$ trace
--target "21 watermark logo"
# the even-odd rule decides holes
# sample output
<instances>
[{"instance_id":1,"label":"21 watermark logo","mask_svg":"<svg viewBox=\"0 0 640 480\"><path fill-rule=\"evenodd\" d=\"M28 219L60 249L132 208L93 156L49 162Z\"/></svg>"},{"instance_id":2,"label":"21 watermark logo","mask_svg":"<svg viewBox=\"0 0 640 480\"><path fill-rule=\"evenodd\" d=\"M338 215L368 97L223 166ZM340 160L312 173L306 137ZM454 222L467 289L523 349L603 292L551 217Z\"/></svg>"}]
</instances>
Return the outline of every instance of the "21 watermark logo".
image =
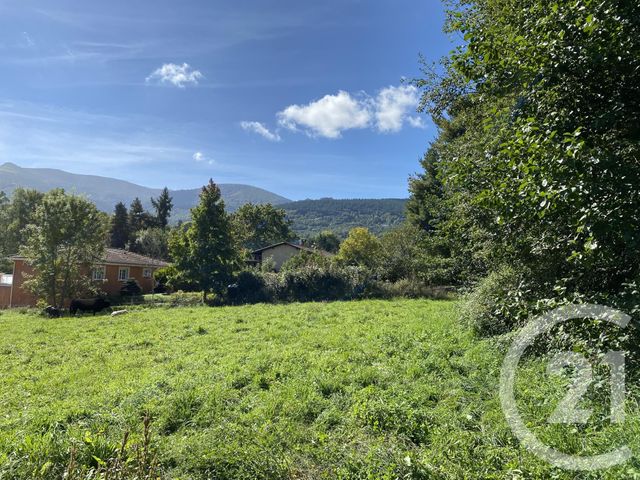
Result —
<instances>
[{"instance_id":1,"label":"21 watermark logo","mask_svg":"<svg viewBox=\"0 0 640 480\"><path fill-rule=\"evenodd\" d=\"M572 470L590 471L604 469L624 463L632 457L632 452L627 445L617 446L605 453L592 456L583 456L571 455L557 450L543 443L527 426L518 409L515 396L516 376L519 363L526 350L533 345L536 340L564 322L580 319L597 319L624 329L630 322L629 316L617 310L599 305L584 304L566 306L551 311L534 319L521 331L511 345L502 366L500 385L500 399L505 416L513 432L523 445L535 454L557 467ZM581 400L593 381L593 367L583 355L570 351L558 353L550 359L546 370L549 375L561 374L567 366L573 368L573 381L566 395L558 404L547 420L550 424L586 424L592 415L591 409L579 407ZM611 423L623 423L625 418L625 352L617 351L605 352L602 358L610 372L610 413L609 418Z\"/></svg>"}]
</instances>

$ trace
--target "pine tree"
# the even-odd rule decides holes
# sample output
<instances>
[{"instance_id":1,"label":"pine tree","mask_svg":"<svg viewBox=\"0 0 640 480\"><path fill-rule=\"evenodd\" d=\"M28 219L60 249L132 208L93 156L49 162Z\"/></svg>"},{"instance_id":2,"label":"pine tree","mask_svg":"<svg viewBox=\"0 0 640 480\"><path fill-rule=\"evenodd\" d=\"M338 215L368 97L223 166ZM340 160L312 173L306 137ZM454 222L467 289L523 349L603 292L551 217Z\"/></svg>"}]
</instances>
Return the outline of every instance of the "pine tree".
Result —
<instances>
[{"instance_id":1,"label":"pine tree","mask_svg":"<svg viewBox=\"0 0 640 480\"><path fill-rule=\"evenodd\" d=\"M157 199L151 198L152 205L156 211L156 217L157 225L162 228L166 227L173 207L172 198L167 187L165 187L160 194Z\"/></svg>"},{"instance_id":2,"label":"pine tree","mask_svg":"<svg viewBox=\"0 0 640 480\"><path fill-rule=\"evenodd\" d=\"M120 201L115 207L114 214L111 221L110 242L110 247L115 248L124 249L129 242L130 232L128 213L126 206Z\"/></svg>"},{"instance_id":3,"label":"pine tree","mask_svg":"<svg viewBox=\"0 0 640 480\"><path fill-rule=\"evenodd\" d=\"M143 228L144 217L145 211L141 201L137 196L132 202L130 206L129 213L129 230L132 235L134 234Z\"/></svg>"},{"instance_id":4,"label":"pine tree","mask_svg":"<svg viewBox=\"0 0 640 480\"><path fill-rule=\"evenodd\" d=\"M238 253L234 245L231 222L225 210L219 187L210 179L208 186L203 187L200 197L200 203L190 211L192 219L187 229L176 229L171 237L169 245L171 255L177 273L182 279L197 284L203 293L203 302L206 302L208 292L222 293L230 281L238 261Z\"/></svg>"}]
</instances>

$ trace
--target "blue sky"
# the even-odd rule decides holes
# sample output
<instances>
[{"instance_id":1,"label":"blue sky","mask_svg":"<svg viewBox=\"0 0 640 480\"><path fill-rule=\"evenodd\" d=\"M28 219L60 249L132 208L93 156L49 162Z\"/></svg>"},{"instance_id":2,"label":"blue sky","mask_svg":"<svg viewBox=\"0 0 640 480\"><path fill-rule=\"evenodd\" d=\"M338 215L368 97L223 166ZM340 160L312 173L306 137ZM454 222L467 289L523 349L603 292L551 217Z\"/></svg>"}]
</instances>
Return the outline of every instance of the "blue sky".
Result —
<instances>
[{"instance_id":1,"label":"blue sky","mask_svg":"<svg viewBox=\"0 0 640 480\"><path fill-rule=\"evenodd\" d=\"M293 199L313 198L406 197L408 176L419 169L418 161L436 132L426 115L414 112L419 93L401 80L419 75L418 54L435 61L451 49L450 39L442 32L443 6L435 0L296 0L120 1L4 0L0 3L0 163L10 161L26 167L48 167L120 178L153 187L195 188L211 177L219 183L245 183L265 188Z\"/></svg>"}]
</instances>

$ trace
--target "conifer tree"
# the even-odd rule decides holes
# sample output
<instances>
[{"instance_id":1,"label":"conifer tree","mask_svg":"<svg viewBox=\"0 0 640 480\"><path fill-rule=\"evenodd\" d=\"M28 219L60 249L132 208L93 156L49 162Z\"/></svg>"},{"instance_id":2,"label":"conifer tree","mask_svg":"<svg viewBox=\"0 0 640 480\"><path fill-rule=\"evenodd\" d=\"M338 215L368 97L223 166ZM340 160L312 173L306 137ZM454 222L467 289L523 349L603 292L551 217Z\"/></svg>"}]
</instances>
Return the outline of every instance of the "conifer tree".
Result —
<instances>
[{"instance_id":1,"label":"conifer tree","mask_svg":"<svg viewBox=\"0 0 640 480\"><path fill-rule=\"evenodd\" d=\"M129 213L129 228L132 235L142 229L144 221L145 211L141 201L137 196L132 202L130 206Z\"/></svg>"},{"instance_id":2,"label":"conifer tree","mask_svg":"<svg viewBox=\"0 0 640 480\"><path fill-rule=\"evenodd\" d=\"M120 201L115 207L114 214L111 221L110 242L111 247L114 248L124 249L128 243L130 234L128 212L126 206Z\"/></svg>"},{"instance_id":3,"label":"conifer tree","mask_svg":"<svg viewBox=\"0 0 640 480\"><path fill-rule=\"evenodd\" d=\"M203 187L200 197L200 203L190 211L192 220L186 229L176 229L172 235L169 245L170 254L174 262L175 269L180 278L198 285L203 294L202 301L206 301L208 293L223 293L231 279L235 268L238 262L238 253L234 244L230 219L225 210L219 187L211 179L208 185Z\"/></svg>"},{"instance_id":4,"label":"conifer tree","mask_svg":"<svg viewBox=\"0 0 640 480\"><path fill-rule=\"evenodd\" d=\"M158 198L151 198L152 205L156 212L156 219L157 225L161 228L165 228L168 224L168 220L171 214L171 211L173 207L172 199L166 186L162 191Z\"/></svg>"}]
</instances>

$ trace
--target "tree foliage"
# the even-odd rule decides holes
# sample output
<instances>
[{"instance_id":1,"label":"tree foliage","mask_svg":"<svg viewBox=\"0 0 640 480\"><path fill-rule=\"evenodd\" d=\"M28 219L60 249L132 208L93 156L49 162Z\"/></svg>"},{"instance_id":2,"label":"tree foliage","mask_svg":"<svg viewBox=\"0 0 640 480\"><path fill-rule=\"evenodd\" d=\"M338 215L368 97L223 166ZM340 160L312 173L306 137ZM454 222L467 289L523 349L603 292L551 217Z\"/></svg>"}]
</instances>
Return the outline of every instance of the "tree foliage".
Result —
<instances>
[{"instance_id":1,"label":"tree foliage","mask_svg":"<svg viewBox=\"0 0 640 480\"><path fill-rule=\"evenodd\" d=\"M167 228L168 222L173 206L173 200L167 187L165 187L157 198L151 198L151 203L155 211L155 221L160 228Z\"/></svg>"},{"instance_id":2,"label":"tree foliage","mask_svg":"<svg viewBox=\"0 0 640 480\"><path fill-rule=\"evenodd\" d=\"M170 234L168 230L169 229L157 228L150 228L138 231L136 237L132 239L131 250L135 252L152 258L166 260L169 258L168 245Z\"/></svg>"},{"instance_id":3,"label":"tree foliage","mask_svg":"<svg viewBox=\"0 0 640 480\"><path fill-rule=\"evenodd\" d=\"M423 89L422 107L430 112L440 132L423 164L424 173L412 180L409 216L415 224L434 232L433 238L447 248L441 257L456 261L467 252L475 272L496 271L508 265L521 275L519 282L525 303L540 299L621 294L640 274L640 200L637 193L640 182L640 38L640 5L636 2L577 0L463 0L450 3L447 30L460 33L466 41L443 61L442 74L425 67L425 77L414 82Z\"/></svg>"},{"instance_id":4,"label":"tree foliage","mask_svg":"<svg viewBox=\"0 0 640 480\"><path fill-rule=\"evenodd\" d=\"M169 242L169 251L174 263L175 270L182 282L194 284L203 291L203 301L206 301L208 292L223 293L230 282L238 263L238 255L232 233L231 221L225 210L219 187L211 180L208 185L203 187L200 197L200 203L191 210L192 221L183 228L178 228L173 232Z\"/></svg>"},{"instance_id":5,"label":"tree foliage","mask_svg":"<svg viewBox=\"0 0 640 480\"><path fill-rule=\"evenodd\" d=\"M129 209L129 228L132 235L139 231L146 228L150 227L151 219L150 213L146 212L140 199L137 196L132 202Z\"/></svg>"},{"instance_id":6,"label":"tree foliage","mask_svg":"<svg viewBox=\"0 0 640 480\"><path fill-rule=\"evenodd\" d=\"M129 241L130 233L128 213L126 206L120 201L115 207L111 221L110 240L110 246L113 248L123 249L128 245Z\"/></svg>"},{"instance_id":7,"label":"tree foliage","mask_svg":"<svg viewBox=\"0 0 640 480\"><path fill-rule=\"evenodd\" d=\"M33 223L36 209L38 205L42 202L43 194L35 190L18 188L13 192L10 201L5 195L0 205L0 239L0 253L7 255L14 254L18 252L19 247L25 243L27 232L26 226Z\"/></svg>"},{"instance_id":8,"label":"tree foliage","mask_svg":"<svg viewBox=\"0 0 640 480\"><path fill-rule=\"evenodd\" d=\"M347 237L342 243L335 260L342 265L358 266L368 268L374 268L378 263L381 252L381 245L376 236L369 232L368 228L360 227L356 227L350 231Z\"/></svg>"},{"instance_id":9,"label":"tree foliage","mask_svg":"<svg viewBox=\"0 0 640 480\"><path fill-rule=\"evenodd\" d=\"M291 223L286 217L285 211L270 204L253 204L249 203L242 206L231 215L234 230L238 239L243 247L251 251L280 242L293 240L295 236L291 229Z\"/></svg>"},{"instance_id":10,"label":"tree foliage","mask_svg":"<svg viewBox=\"0 0 640 480\"><path fill-rule=\"evenodd\" d=\"M34 269L35 273L25 283L25 287L39 297L45 299L51 304L60 307L68 300L92 289L90 278L86 274L93 264L103 258L108 226L104 215L100 213L92 203L82 197L66 194L61 188L45 194L35 211L32 224L28 224L25 244L20 248L20 252Z\"/></svg>"},{"instance_id":11,"label":"tree foliage","mask_svg":"<svg viewBox=\"0 0 640 480\"><path fill-rule=\"evenodd\" d=\"M330 253L337 253L339 249L341 243L340 239L334 232L329 230L325 230L320 233L319 234L308 239L308 243L313 247Z\"/></svg>"}]
</instances>

